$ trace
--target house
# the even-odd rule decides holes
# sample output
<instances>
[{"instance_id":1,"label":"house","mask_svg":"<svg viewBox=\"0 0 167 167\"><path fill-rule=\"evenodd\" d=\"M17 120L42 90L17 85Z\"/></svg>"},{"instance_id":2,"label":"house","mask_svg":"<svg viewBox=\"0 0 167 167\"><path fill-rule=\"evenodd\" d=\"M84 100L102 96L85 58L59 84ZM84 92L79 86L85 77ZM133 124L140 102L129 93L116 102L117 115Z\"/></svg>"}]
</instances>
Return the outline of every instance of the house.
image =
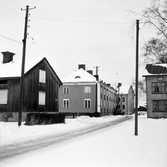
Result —
<instances>
[{"instance_id":1,"label":"house","mask_svg":"<svg viewBox=\"0 0 167 167\"><path fill-rule=\"evenodd\" d=\"M114 97L115 99L116 90L109 85L106 84L101 81L98 81L98 75L93 76L93 71L91 70L86 71L85 67L86 66L82 64L78 66L78 70L71 73L65 77L61 79L63 83L64 84L60 86L59 93L60 96L59 107L60 112L77 115L88 114L86 115L98 116L103 115L112 114L113 111L115 106L115 102Z\"/></svg>"},{"instance_id":2,"label":"house","mask_svg":"<svg viewBox=\"0 0 167 167\"><path fill-rule=\"evenodd\" d=\"M167 64L147 64L144 72L143 77L145 77L146 83L146 91L147 109L147 117L150 118L167 118Z\"/></svg>"},{"instance_id":3,"label":"house","mask_svg":"<svg viewBox=\"0 0 167 167\"><path fill-rule=\"evenodd\" d=\"M130 86L120 86L119 95L118 94L119 98L119 105L121 110L125 112L125 115L129 115L134 113L134 91L132 85Z\"/></svg>"},{"instance_id":4,"label":"house","mask_svg":"<svg viewBox=\"0 0 167 167\"><path fill-rule=\"evenodd\" d=\"M44 111L51 112L58 112L58 89L62 83L61 81L49 63L46 58L34 58L32 59L26 59L25 64L24 87L23 91L24 93L24 105L23 103L24 108L24 112L40 112ZM1 115L6 112L19 112L20 96L20 89L21 67L21 60L13 60L13 54L10 52L3 52L3 61L0 65L0 111Z\"/></svg>"}]
</instances>

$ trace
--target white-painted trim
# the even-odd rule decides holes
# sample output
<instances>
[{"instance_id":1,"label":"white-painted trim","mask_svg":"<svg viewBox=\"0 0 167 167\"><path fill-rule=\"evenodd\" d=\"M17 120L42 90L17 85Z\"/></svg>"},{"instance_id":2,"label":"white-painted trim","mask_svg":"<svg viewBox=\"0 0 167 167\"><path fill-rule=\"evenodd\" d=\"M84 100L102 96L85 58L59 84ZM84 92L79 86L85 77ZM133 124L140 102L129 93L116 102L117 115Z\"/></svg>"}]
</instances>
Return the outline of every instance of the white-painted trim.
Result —
<instances>
[{"instance_id":1,"label":"white-painted trim","mask_svg":"<svg viewBox=\"0 0 167 167\"><path fill-rule=\"evenodd\" d=\"M94 83L90 83L86 82L87 83L63 83L63 85L96 85L95 81Z\"/></svg>"}]
</instances>

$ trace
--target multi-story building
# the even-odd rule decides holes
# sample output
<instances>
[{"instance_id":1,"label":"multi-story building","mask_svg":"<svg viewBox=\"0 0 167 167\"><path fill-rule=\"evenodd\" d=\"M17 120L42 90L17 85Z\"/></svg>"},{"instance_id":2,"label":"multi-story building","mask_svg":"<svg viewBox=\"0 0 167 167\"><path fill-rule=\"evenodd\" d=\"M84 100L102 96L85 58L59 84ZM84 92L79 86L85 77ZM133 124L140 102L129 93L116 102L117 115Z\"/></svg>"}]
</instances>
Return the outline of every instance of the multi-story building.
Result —
<instances>
[{"instance_id":1,"label":"multi-story building","mask_svg":"<svg viewBox=\"0 0 167 167\"><path fill-rule=\"evenodd\" d=\"M102 113L100 114L102 115L106 115L111 114L113 113L115 108L116 108L116 99L117 97L116 92L117 92L114 88L109 85L111 84L106 84L105 82L101 81L98 84L98 90L99 94L98 99L98 112Z\"/></svg>"},{"instance_id":2,"label":"multi-story building","mask_svg":"<svg viewBox=\"0 0 167 167\"><path fill-rule=\"evenodd\" d=\"M59 111L64 113L71 114L86 115L84 114L95 116L105 115L108 114L112 114L113 111L115 106L115 98L116 90L113 88L108 84L103 83L102 81L98 81L98 75L94 76L92 70L86 71L85 69L85 65L79 65L79 69L63 78L62 79L63 84L61 87L60 85L59 94L60 99L59 104Z\"/></svg>"},{"instance_id":3,"label":"multi-story building","mask_svg":"<svg viewBox=\"0 0 167 167\"><path fill-rule=\"evenodd\" d=\"M132 86L121 86L120 89L118 97L119 95L119 103L120 109L126 114L124 115L129 115L134 113L134 91Z\"/></svg>"},{"instance_id":4,"label":"multi-story building","mask_svg":"<svg viewBox=\"0 0 167 167\"><path fill-rule=\"evenodd\" d=\"M145 69L145 71L143 75L144 78L145 76L146 82L146 89L147 107L147 117L150 118L167 118L167 64L148 64Z\"/></svg>"}]
</instances>

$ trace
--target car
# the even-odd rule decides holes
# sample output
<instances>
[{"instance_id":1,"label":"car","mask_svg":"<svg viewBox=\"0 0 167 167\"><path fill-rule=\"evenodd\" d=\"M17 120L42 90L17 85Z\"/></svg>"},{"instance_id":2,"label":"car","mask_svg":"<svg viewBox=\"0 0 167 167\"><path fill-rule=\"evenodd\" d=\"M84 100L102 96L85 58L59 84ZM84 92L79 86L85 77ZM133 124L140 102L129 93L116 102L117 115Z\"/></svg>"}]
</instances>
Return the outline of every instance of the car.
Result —
<instances>
[{"instance_id":1,"label":"car","mask_svg":"<svg viewBox=\"0 0 167 167\"><path fill-rule=\"evenodd\" d=\"M120 109L115 109L113 113L113 115L124 115L126 113Z\"/></svg>"}]
</instances>

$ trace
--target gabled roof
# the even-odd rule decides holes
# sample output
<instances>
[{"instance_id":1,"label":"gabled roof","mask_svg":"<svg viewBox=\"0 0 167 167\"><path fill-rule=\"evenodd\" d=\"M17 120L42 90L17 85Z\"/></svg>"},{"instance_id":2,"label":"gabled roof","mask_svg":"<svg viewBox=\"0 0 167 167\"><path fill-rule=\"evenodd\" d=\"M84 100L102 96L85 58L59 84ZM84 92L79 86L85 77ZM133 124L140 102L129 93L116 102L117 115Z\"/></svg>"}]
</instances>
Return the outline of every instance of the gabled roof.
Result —
<instances>
[{"instance_id":1,"label":"gabled roof","mask_svg":"<svg viewBox=\"0 0 167 167\"><path fill-rule=\"evenodd\" d=\"M143 75L145 78L145 76L160 75L167 75L167 64L147 64Z\"/></svg>"},{"instance_id":2,"label":"gabled roof","mask_svg":"<svg viewBox=\"0 0 167 167\"><path fill-rule=\"evenodd\" d=\"M66 82L70 83L68 82L72 83L71 82L73 83L86 82L97 82L95 77L86 71L81 68L80 69L76 71L71 73L60 80L64 83Z\"/></svg>"},{"instance_id":3,"label":"gabled roof","mask_svg":"<svg viewBox=\"0 0 167 167\"><path fill-rule=\"evenodd\" d=\"M127 85L129 86L125 85L124 85L120 87L120 92L118 93L123 94L128 94L131 87L132 89L132 86Z\"/></svg>"},{"instance_id":4,"label":"gabled roof","mask_svg":"<svg viewBox=\"0 0 167 167\"><path fill-rule=\"evenodd\" d=\"M22 61L21 59L19 60L15 60L8 63L2 64L4 63L0 63L0 78L16 77L21 77L21 69ZM30 59L26 59L25 64L25 73L29 71L31 69L37 64L45 58L32 58Z\"/></svg>"}]
</instances>

